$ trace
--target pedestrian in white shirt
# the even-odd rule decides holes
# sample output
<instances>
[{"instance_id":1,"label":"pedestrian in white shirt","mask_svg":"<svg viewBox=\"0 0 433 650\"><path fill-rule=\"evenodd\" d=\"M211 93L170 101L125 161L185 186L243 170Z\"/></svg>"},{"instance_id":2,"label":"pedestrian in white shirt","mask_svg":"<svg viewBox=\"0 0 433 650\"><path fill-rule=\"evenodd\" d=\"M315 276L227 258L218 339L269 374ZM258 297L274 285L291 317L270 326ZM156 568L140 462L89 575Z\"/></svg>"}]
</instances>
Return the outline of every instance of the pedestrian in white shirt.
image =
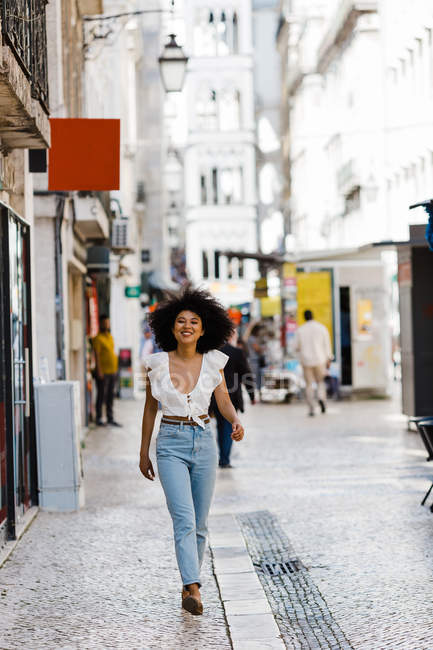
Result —
<instances>
[{"instance_id":1,"label":"pedestrian in white shirt","mask_svg":"<svg viewBox=\"0 0 433 650\"><path fill-rule=\"evenodd\" d=\"M307 309L304 313L305 323L297 329L295 336L294 349L302 366L306 385L306 397L309 408L309 415L314 417L314 395L313 382L317 383L317 393L318 401L323 414L326 410L326 391L324 379L326 375L326 371L333 357L331 347L330 337L327 328L322 324L314 320L312 311Z\"/></svg>"}]
</instances>

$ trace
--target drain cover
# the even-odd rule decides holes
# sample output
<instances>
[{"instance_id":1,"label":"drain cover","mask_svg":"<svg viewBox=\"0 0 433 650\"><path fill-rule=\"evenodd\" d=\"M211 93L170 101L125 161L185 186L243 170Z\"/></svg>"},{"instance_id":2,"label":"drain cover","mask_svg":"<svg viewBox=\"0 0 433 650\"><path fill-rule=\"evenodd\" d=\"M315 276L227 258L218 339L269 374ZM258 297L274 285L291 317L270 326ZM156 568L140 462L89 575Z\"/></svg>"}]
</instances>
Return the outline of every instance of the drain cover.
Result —
<instances>
[{"instance_id":1,"label":"drain cover","mask_svg":"<svg viewBox=\"0 0 433 650\"><path fill-rule=\"evenodd\" d=\"M293 560L289 560L285 562L276 563L276 564L269 560L262 561L260 564L255 564L256 570L261 571L266 574L272 576L283 574L288 574L293 573L300 570L304 568L302 564L297 558Z\"/></svg>"},{"instance_id":2,"label":"drain cover","mask_svg":"<svg viewBox=\"0 0 433 650\"><path fill-rule=\"evenodd\" d=\"M241 514L237 517L255 568L269 601L286 646L291 650L300 649L317 649L348 650L352 648L340 627L333 617L325 601L306 568L297 556L293 546L274 515L267 511Z\"/></svg>"}]
</instances>

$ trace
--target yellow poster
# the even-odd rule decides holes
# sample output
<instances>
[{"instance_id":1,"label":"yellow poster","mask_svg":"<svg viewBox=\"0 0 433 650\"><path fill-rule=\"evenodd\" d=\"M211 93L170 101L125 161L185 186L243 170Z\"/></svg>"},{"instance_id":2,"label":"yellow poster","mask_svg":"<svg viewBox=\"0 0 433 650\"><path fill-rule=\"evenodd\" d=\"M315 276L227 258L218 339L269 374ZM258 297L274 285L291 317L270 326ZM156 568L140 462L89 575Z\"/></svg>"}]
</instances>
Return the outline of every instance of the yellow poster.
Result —
<instances>
[{"instance_id":1,"label":"yellow poster","mask_svg":"<svg viewBox=\"0 0 433 650\"><path fill-rule=\"evenodd\" d=\"M314 319L326 326L329 332L332 346L333 344L333 316L332 293L332 280L331 271L319 271L315 272L297 272L297 322L298 326L305 322L304 315L305 310L310 309L313 313Z\"/></svg>"},{"instance_id":2,"label":"yellow poster","mask_svg":"<svg viewBox=\"0 0 433 650\"><path fill-rule=\"evenodd\" d=\"M284 264L283 262L283 277L286 278L295 277L296 275L296 265L292 263L285 262Z\"/></svg>"},{"instance_id":3,"label":"yellow poster","mask_svg":"<svg viewBox=\"0 0 433 650\"><path fill-rule=\"evenodd\" d=\"M358 299L357 304L357 313L358 335L365 337L371 335L372 319L372 300L366 299Z\"/></svg>"},{"instance_id":4,"label":"yellow poster","mask_svg":"<svg viewBox=\"0 0 433 650\"><path fill-rule=\"evenodd\" d=\"M278 314L281 314L281 300L280 296L273 296L261 298L261 316L264 318L268 317L272 317Z\"/></svg>"}]
</instances>

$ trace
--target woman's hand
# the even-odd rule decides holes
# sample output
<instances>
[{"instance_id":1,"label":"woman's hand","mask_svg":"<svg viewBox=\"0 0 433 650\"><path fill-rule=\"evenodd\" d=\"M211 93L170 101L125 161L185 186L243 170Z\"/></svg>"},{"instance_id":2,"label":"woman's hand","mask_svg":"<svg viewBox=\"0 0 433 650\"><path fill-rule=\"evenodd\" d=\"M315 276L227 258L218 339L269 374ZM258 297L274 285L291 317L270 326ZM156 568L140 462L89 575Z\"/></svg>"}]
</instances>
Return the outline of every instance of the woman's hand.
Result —
<instances>
[{"instance_id":1,"label":"woman's hand","mask_svg":"<svg viewBox=\"0 0 433 650\"><path fill-rule=\"evenodd\" d=\"M243 439L244 435L244 429L242 425L238 419L237 421L233 422L232 425L232 432L231 436L234 441L240 441Z\"/></svg>"},{"instance_id":2,"label":"woman's hand","mask_svg":"<svg viewBox=\"0 0 433 650\"><path fill-rule=\"evenodd\" d=\"M141 455L139 464L140 470L144 476L146 478L153 481L155 477L155 474L152 463L148 455Z\"/></svg>"}]
</instances>

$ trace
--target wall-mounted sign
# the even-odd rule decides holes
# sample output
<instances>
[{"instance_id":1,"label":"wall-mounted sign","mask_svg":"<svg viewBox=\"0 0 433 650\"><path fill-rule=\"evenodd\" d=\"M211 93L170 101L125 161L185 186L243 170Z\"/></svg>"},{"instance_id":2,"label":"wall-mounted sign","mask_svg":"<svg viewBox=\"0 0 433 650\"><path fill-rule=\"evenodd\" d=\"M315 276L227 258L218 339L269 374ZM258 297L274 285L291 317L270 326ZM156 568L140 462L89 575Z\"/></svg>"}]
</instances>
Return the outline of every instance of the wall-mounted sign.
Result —
<instances>
[{"instance_id":1,"label":"wall-mounted sign","mask_svg":"<svg viewBox=\"0 0 433 650\"><path fill-rule=\"evenodd\" d=\"M267 278L265 277L261 277L255 282L254 297L257 298L264 298L268 296L268 289Z\"/></svg>"},{"instance_id":2,"label":"wall-mounted sign","mask_svg":"<svg viewBox=\"0 0 433 650\"><path fill-rule=\"evenodd\" d=\"M87 190L102 191L115 190L119 189L120 151L120 119L52 118L50 122L51 132L51 146L49 150L48 179L48 189L52 191Z\"/></svg>"}]
</instances>

